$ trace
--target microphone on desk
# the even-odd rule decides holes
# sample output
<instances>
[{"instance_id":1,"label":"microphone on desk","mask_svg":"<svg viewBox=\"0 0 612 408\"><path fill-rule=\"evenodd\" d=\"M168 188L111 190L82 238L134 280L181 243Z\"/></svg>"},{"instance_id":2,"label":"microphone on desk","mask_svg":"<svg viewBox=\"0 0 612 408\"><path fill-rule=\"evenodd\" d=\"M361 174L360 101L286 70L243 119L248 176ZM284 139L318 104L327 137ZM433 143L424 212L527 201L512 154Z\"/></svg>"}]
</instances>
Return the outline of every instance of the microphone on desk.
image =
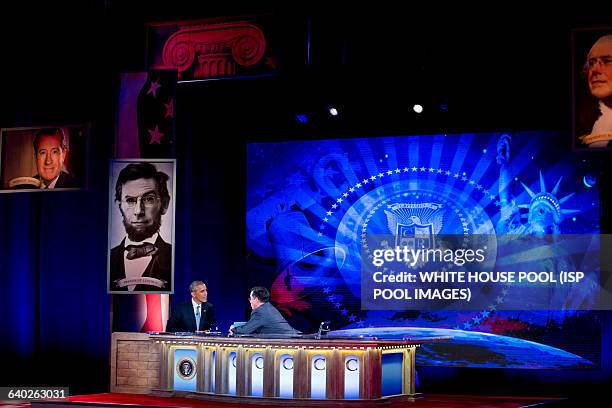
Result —
<instances>
[{"instance_id":1,"label":"microphone on desk","mask_svg":"<svg viewBox=\"0 0 612 408\"><path fill-rule=\"evenodd\" d=\"M318 339L320 339L322 335L327 335L330 330L330 326L331 322L329 321L322 321L320 324L316 337Z\"/></svg>"}]
</instances>

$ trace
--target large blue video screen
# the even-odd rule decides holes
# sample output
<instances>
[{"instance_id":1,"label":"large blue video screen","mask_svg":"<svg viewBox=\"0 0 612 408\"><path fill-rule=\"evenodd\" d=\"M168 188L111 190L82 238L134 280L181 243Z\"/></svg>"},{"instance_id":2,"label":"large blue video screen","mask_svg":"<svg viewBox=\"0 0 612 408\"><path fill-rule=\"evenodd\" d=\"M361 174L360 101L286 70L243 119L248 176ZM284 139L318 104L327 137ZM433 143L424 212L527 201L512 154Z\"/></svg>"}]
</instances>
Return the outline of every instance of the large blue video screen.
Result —
<instances>
[{"instance_id":1,"label":"large blue video screen","mask_svg":"<svg viewBox=\"0 0 612 408\"><path fill-rule=\"evenodd\" d=\"M407 225L426 226L431 234L527 235L532 234L599 234L599 196L597 188L598 170L593 162L561 148L565 135L555 132L517 132L510 133L448 134L257 143L248 144L247 202L246 206L248 265L252 283L270 287L272 301L293 326L304 332L316 332L321 321L330 321L334 334L396 338L428 336L451 336L451 341L425 344L417 353L417 364L448 366L529 368L598 368L600 359L600 313L592 310L576 310L569 305L561 310L506 310L512 298L502 290L488 306L474 310L362 310L360 271L362 260L361 244L369 234L397 234L397 217L405 217ZM571 259L577 269L585 259Z\"/></svg>"}]
</instances>

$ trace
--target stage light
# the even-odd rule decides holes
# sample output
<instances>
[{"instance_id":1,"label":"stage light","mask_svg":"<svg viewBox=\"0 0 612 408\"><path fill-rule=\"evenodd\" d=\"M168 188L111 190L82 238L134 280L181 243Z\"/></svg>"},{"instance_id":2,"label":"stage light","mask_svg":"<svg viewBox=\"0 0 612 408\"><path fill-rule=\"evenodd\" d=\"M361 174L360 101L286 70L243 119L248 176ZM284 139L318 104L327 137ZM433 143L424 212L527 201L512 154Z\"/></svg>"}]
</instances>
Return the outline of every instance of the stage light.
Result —
<instances>
[{"instance_id":1,"label":"stage light","mask_svg":"<svg viewBox=\"0 0 612 408\"><path fill-rule=\"evenodd\" d=\"M415 104L413 107L413 111L417 113L422 113L423 109L423 106L419 104Z\"/></svg>"},{"instance_id":2,"label":"stage light","mask_svg":"<svg viewBox=\"0 0 612 408\"><path fill-rule=\"evenodd\" d=\"M330 115L333 116L337 116L339 113L338 109L336 107L332 106L331 105L328 109Z\"/></svg>"},{"instance_id":3,"label":"stage light","mask_svg":"<svg viewBox=\"0 0 612 408\"><path fill-rule=\"evenodd\" d=\"M449 109L448 104L444 103L441 103L439 106L440 111L443 112L448 112Z\"/></svg>"},{"instance_id":4,"label":"stage light","mask_svg":"<svg viewBox=\"0 0 612 408\"><path fill-rule=\"evenodd\" d=\"M306 114L302 113L300 114L296 114L295 117L296 121L297 121L300 123L306 123L308 122L308 118Z\"/></svg>"}]
</instances>

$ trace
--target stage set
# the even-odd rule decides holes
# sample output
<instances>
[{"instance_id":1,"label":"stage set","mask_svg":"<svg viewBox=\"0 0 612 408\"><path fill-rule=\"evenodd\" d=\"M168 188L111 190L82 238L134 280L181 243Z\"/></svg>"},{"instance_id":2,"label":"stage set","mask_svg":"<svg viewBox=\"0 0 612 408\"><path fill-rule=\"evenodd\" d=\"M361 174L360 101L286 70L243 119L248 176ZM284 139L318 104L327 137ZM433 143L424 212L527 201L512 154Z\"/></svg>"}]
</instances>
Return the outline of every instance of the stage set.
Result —
<instances>
[{"instance_id":1,"label":"stage set","mask_svg":"<svg viewBox=\"0 0 612 408\"><path fill-rule=\"evenodd\" d=\"M335 5L270 6L261 3L127 2L94 0L49 2L27 0L2 14L18 28L4 26L6 63L0 81L4 103L0 118L0 339L1 387L66 387L70 395L64 400L0 399L5 406L60 407L159 407L308 406L463 407L591 406L589 400L605 394L612 382L612 242L610 238L612 119L612 18L585 9L560 18L506 9L507 19L442 15L436 6L424 12L375 4L363 10Z\"/></svg>"},{"instance_id":2,"label":"stage set","mask_svg":"<svg viewBox=\"0 0 612 408\"><path fill-rule=\"evenodd\" d=\"M432 395L425 400L415 389L415 354L420 345L426 342L451 341L450 337L434 337L415 340L378 340L374 338L329 337L316 335L285 338L236 337L184 334L179 335L165 334L113 333L111 365L111 393L69 397L63 401L33 401L30 406L51 408L70 407L102 407L126 405L140 407L167 407L273 406L326 407L398 407L416 404L423 407L448 406L481 406L498 407L545 406L565 402L558 398L533 398Z\"/></svg>"}]
</instances>

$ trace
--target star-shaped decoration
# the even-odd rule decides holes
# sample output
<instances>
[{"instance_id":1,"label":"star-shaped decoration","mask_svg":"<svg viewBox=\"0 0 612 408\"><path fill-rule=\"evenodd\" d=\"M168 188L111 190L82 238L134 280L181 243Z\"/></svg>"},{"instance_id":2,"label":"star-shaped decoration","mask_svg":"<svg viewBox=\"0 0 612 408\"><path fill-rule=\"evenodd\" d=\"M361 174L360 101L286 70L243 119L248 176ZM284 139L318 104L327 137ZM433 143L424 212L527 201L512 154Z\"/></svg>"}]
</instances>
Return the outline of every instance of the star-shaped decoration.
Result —
<instances>
[{"instance_id":1,"label":"star-shaped decoration","mask_svg":"<svg viewBox=\"0 0 612 408\"><path fill-rule=\"evenodd\" d=\"M149 144L153 144L158 143L156 144L161 144L161 138L165 135L159 131L157 124L154 129L148 131L151 137Z\"/></svg>"},{"instance_id":2,"label":"star-shaped decoration","mask_svg":"<svg viewBox=\"0 0 612 408\"><path fill-rule=\"evenodd\" d=\"M388 170L386 173L388 175L390 175L394 172L392 170Z\"/></svg>"},{"instance_id":3,"label":"star-shaped decoration","mask_svg":"<svg viewBox=\"0 0 612 408\"><path fill-rule=\"evenodd\" d=\"M148 89L147 94L153 94L153 98L154 96L156 99L156 94L157 90L161 87L161 84L159 82L159 78L154 81L153 80L150 84L149 91Z\"/></svg>"},{"instance_id":4,"label":"star-shaped decoration","mask_svg":"<svg viewBox=\"0 0 612 408\"><path fill-rule=\"evenodd\" d=\"M167 117L174 118L174 114L173 99L170 99L169 103L167 104L163 104L166 110L165 111L164 118L169 118Z\"/></svg>"}]
</instances>

